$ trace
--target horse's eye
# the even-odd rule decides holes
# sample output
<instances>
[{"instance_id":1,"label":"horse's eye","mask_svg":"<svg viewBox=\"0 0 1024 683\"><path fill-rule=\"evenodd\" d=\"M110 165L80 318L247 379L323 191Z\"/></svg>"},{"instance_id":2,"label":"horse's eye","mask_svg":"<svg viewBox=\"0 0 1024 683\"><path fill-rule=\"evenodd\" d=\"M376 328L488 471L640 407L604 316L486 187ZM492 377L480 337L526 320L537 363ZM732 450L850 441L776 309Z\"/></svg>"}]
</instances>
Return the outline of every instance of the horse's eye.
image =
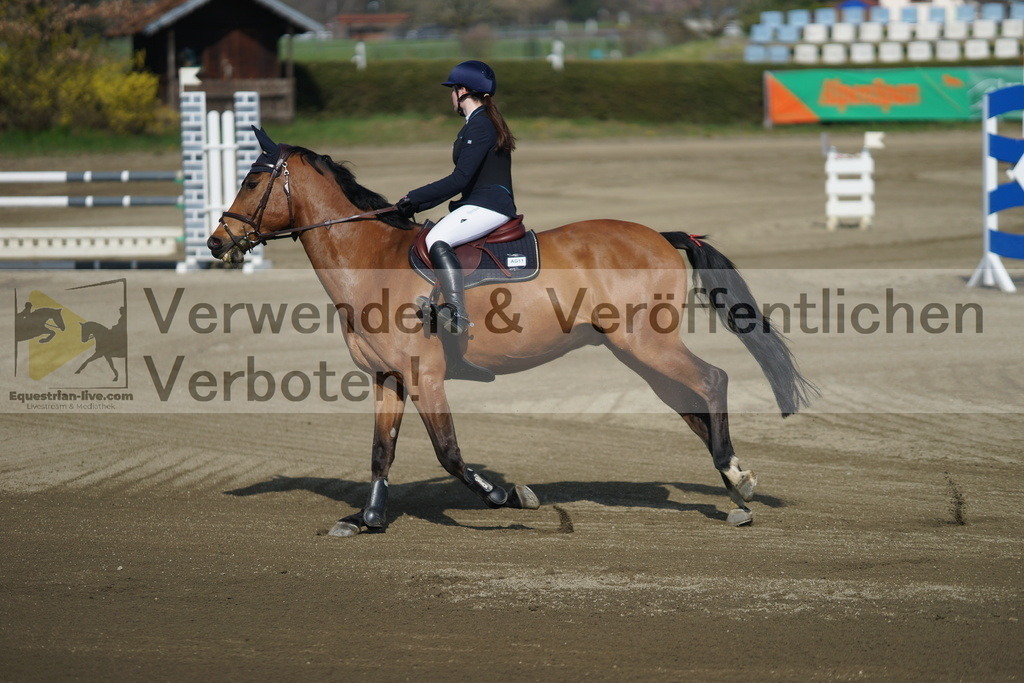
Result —
<instances>
[{"instance_id":1,"label":"horse's eye","mask_svg":"<svg viewBox=\"0 0 1024 683\"><path fill-rule=\"evenodd\" d=\"M256 180L247 180L245 183L245 187L250 190L254 189L258 186L259 182Z\"/></svg>"}]
</instances>

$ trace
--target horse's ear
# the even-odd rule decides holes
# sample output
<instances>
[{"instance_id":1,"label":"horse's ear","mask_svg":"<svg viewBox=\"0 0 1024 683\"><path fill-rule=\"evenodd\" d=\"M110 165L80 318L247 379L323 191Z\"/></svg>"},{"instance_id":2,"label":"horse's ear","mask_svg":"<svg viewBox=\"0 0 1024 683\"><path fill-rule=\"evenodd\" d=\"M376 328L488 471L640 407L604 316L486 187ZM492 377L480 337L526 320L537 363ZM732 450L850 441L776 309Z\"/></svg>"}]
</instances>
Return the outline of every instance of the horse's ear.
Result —
<instances>
[{"instance_id":1,"label":"horse's ear","mask_svg":"<svg viewBox=\"0 0 1024 683\"><path fill-rule=\"evenodd\" d=\"M263 152L273 156L278 154L279 150L279 145L272 140L262 127L258 129L253 125L251 127Z\"/></svg>"}]
</instances>

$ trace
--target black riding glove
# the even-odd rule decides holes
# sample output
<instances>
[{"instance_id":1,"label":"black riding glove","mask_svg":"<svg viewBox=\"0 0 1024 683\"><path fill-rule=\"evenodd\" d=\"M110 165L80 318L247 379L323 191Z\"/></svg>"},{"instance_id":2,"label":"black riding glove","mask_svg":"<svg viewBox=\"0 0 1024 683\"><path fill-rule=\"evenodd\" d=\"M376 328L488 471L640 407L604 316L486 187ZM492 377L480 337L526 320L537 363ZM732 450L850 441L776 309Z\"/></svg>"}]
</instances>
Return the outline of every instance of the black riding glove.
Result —
<instances>
[{"instance_id":1,"label":"black riding glove","mask_svg":"<svg viewBox=\"0 0 1024 683\"><path fill-rule=\"evenodd\" d=\"M416 211L412 201L410 200L408 196L403 196L395 205L396 210L403 218L412 218Z\"/></svg>"}]
</instances>

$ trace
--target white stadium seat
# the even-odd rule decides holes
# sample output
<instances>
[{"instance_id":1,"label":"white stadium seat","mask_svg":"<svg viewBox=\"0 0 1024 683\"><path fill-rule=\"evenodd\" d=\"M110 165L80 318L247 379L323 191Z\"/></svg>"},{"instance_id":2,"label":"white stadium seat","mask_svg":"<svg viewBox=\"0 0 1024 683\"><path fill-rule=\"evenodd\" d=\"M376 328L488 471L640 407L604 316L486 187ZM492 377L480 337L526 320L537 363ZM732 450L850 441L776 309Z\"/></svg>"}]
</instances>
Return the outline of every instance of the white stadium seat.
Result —
<instances>
[{"instance_id":1,"label":"white stadium seat","mask_svg":"<svg viewBox=\"0 0 1024 683\"><path fill-rule=\"evenodd\" d=\"M793 61L800 64L817 64L819 61L819 49L817 45L804 43L805 44L799 44L794 47Z\"/></svg>"},{"instance_id":2,"label":"white stadium seat","mask_svg":"<svg viewBox=\"0 0 1024 683\"><path fill-rule=\"evenodd\" d=\"M878 45L878 58L879 62L888 63L898 63L904 61L904 51L902 43L890 42L884 42Z\"/></svg>"},{"instance_id":3,"label":"white stadium seat","mask_svg":"<svg viewBox=\"0 0 1024 683\"><path fill-rule=\"evenodd\" d=\"M850 63L863 64L874 63L876 60L875 45L871 43L853 43L850 48Z\"/></svg>"},{"instance_id":4,"label":"white stadium seat","mask_svg":"<svg viewBox=\"0 0 1024 683\"><path fill-rule=\"evenodd\" d=\"M960 42L953 40L941 40L936 42L936 60L941 61L953 62L962 60Z\"/></svg>"},{"instance_id":5,"label":"white stadium seat","mask_svg":"<svg viewBox=\"0 0 1024 683\"><path fill-rule=\"evenodd\" d=\"M989 41L984 39L976 38L965 41L964 46L964 55L965 59L985 59L990 57L990 48Z\"/></svg>"},{"instance_id":6,"label":"white stadium seat","mask_svg":"<svg viewBox=\"0 0 1024 683\"><path fill-rule=\"evenodd\" d=\"M1000 28L1001 36L1005 38L1024 38L1024 20L1018 19L1008 19L1000 23Z\"/></svg>"},{"instance_id":7,"label":"white stadium seat","mask_svg":"<svg viewBox=\"0 0 1024 683\"><path fill-rule=\"evenodd\" d=\"M861 42L881 42L884 36L884 28L883 24L874 22L867 22L859 25L858 30L858 37Z\"/></svg>"},{"instance_id":8,"label":"white stadium seat","mask_svg":"<svg viewBox=\"0 0 1024 683\"><path fill-rule=\"evenodd\" d=\"M897 21L891 22L886 26L887 40L895 42L909 42L912 38L912 25L904 22Z\"/></svg>"},{"instance_id":9,"label":"white stadium seat","mask_svg":"<svg viewBox=\"0 0 1024 683\"><path fill-rule=\"evenodd\" d=\"M933 57L933 51L931 42L921 41L911 41L907 47L907 57L908 61L921 62L932 61Z\"/></svg>"},{"instance_id":10,"label":"white stadium seat","mask_svg":"<svg viewBox=\"0 0 1024 683\"><path fill-rule=\"evenodd\" d=\"M828 41L828 26L821 24L807 24L803 30L803 41L807 43L824 43Z\"/></svg>"},{"instance_id":11,"label":"white stadium seat","mask_svg":"<svg viewBox=\"0 0 1024 683\"><path fill-rule=\"evenodd\" d=\"M974 21L971 27L971 33L973 38L992 39L997 36L997 22L989 19L982 19Z\"/></svg>"},{"instance_id":12,"label":"white stadium seat","mask_svg":"<svg viewBox=\"0 0 1024 683\"><path fill-rule=\"evenodd\" d=\"M848 23L837 23L831 26L831 42L844 43L854 42L856 35L856 25Z\"/></svg>"},{"instance_id":13,"label":"white stadium seat","mask_svg":"<svg viewBox=\"0 0 1024 683\"><path fill-rule=\"evenodd\" d=\"M961 21L950 21L943 25L943 37L952 40L966 40L969 33L969 27L968 23Z\"/></svg>"},{"instance_id":14,"label":"white stadium seat","mask_svg":"<svg viewBox=\"0 0 1024 683\"><path fill-rule=\"evenodd\" d=\"M994 41L993 50L993 56L997 58L1018 58L1021 54L1021 50L1020 41L1015 38L1000 38Z\"/></svg>"},{"instance_id":15,"label":"white stadium seat","mask_svg":"<svg viewBox=\"0 0 1024 683\"><path fill-rule=\"evenodd\" d=\"M931 22L922 22L915 25L914 30L915 36L917 40L921 40L934 41L938 40L941 34L942 24Z\"/></svg>"},{"instance_id":16,"label":"white stadium seat","mask_svg":"<svg viewBox=\"0 0 1024 683\"><path fill-rule=\"evenodd\" d=\"M822 63L827 64L842 64L847 62L847 50L846 45L842 44L830 43L824 45L822 49Z\"/></svg>"}]
</instances>

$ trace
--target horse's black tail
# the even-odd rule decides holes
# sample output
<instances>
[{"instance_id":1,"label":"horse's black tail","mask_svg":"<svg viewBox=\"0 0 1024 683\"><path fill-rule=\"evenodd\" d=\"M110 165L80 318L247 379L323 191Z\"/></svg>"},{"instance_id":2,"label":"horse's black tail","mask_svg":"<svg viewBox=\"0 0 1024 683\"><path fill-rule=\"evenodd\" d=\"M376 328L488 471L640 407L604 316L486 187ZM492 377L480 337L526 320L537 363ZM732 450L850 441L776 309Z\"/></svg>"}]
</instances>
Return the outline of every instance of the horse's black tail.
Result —
<instances>
[{"instance_id":1,"label":"horse's black tail","mask_svg":"<svg viewBox=\"0 0 1024 683\"><path fill-rule=\"evenodd\" d=\"M797 412L801 406L809 405L810 398L819 394L817 388L800 374L796 367L793 355L782 335L773 329L769 319L764 317L748 286L729 259L699 236L692 236L683 232L665 232L661 235L676 248L685 251L693 269L694 284L698 279L703 287L702 298L708 301L731 332L737 335L757 361L770 384L783 417ZM742 325L736 321L739 315Z\"/></svg>"}]
</instances>

